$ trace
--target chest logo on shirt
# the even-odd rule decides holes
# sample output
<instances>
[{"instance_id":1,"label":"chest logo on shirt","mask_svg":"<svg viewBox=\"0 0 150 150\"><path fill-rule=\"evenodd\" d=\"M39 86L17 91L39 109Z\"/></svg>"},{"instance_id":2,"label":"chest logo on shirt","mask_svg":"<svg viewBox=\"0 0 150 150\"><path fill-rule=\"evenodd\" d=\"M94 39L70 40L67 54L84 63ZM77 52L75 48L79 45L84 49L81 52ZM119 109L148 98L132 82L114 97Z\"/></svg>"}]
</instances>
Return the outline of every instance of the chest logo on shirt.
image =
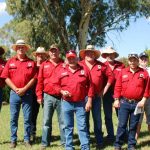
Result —
<instances>
[{"instance_id":1,"label":"chest logo on shirt","mask_svg":"<svg viewBox=\"0 0 150 150\"><path fill-rule=\"evenodd\" d=\"M11 62L10 67L15 67L16 66L13 62L12 64Z\"/></svg>"},{"instance_id":2,"label":"chest logo on shirt","mask_svg":"<svg viewBox=\"0 0 150 150\"><path fill-rule=\"evenodd\" d=\"M81 70L81 75L84 75L85 73L85 71L83 70Z\"/></svg>"},{"instance_id":3,"label":"chest logo on shirt","mask_svg":"<svg viewBox=\"0 0 150 150\"><path fill-rule=\"evenodd\" d=\"M140 74L139 76L140 78L144 78L144 74Z\"/></svg>"},{"instance_id":4,"label":"chest logo on shirt","mask_svg":"<svg viewBox=\"0 0 150 150\"><path fill-rule=\"evenodd\" d=\"M124 75L121 77L125 78L128 78L128 75Z\"/></svg>"},{"instance_id":5,"label":"chest logo on shirt","mask_svg":"<svg viewBox=\"0 0 150 150\"><path fill-rule=\"evenodd\" d=\"M49 65L45 65L44 68L49 68L50 66Z\"/></svg>"},{"instance_id":6,"label":"chest logo on shirt","mask_svg":"<svg viewBox=\"0 0 150 150\"><path fill-rule=\"evenodd\" d=\"M117 71L121 71L121 69L120 68L116 68Z\"/></svg>"},{"instance_id":7,"label":"chest logo on shirt","mask_svg":"<svg viewBox=\"0 0 150 150\"><path fill-rule=\"evenodd\" d=\"M28 64L28 67L32 67L32 63L30 61Z\"/></svg>"},{"instance_id":8,"label":"chest logo on shirt","mask_svg":"<svg viewBox=\"0 0 150 150\"><path fill-rule=\"evenodd\" d=\"M68 74L68 72L64 72L60 74L63 76L67 76Z\"/></svg>"},{"instance_id":9,"label":"chest logo on shirt","mask_svg":"<svg viewBox=\"0 0 150 150\"><path fill-rule=\"evenodd\" d=\"M101 65L98 65L98 70L102 69L101 68Z\"/></svg>"}]
</instances>

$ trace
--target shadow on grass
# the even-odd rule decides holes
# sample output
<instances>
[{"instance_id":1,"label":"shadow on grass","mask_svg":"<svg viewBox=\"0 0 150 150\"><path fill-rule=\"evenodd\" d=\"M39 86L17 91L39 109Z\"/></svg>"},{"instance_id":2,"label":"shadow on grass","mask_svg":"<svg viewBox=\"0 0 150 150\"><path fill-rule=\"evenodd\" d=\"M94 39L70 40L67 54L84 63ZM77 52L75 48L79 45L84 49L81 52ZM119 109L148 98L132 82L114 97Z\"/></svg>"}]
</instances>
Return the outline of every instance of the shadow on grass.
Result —
<instances>
[{"instance_id":1,"label":"shadow on grass","mask_svg":"<svg viewBox=\"0 0 150 150\"><path fill-rule=\"evenodd\" d=\"M149 131L143 131L145 132L140 132L139 138L144 138L142 137L149 136L150 135Z\"/></svg>"}]
</instances>

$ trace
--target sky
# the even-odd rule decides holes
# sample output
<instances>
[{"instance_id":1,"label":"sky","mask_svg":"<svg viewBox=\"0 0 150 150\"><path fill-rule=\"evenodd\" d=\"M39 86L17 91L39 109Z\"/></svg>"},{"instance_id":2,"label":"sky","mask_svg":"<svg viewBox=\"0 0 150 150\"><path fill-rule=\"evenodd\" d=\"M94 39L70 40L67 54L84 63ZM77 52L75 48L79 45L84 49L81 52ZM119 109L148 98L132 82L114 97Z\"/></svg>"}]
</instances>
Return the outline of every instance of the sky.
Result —
<instances>
[{"instance_id":1,"label":"sky","mask_svg":"<svg viewBox=\"0 0 150 150\"><path fill-rule=\"evenodd\" d=\"M107 46L111 46L119 53L120 57L127 57L128 54L132 52L134 52L138 54L142 52L146 49L150 49L150 19L143 18L141 18L136 21L137 22L131 22L130 26L125 30L122 32L117 33L116 31L110 32L108 34L109 38L106 38L107 43L105 47L99 48L102 50L104 50ZM6 4L4 0L0 0L0 27L1 27L6 23L8 22L13 18L7 14L6 10L5 12Z\"/></svg>"}]
</instances>

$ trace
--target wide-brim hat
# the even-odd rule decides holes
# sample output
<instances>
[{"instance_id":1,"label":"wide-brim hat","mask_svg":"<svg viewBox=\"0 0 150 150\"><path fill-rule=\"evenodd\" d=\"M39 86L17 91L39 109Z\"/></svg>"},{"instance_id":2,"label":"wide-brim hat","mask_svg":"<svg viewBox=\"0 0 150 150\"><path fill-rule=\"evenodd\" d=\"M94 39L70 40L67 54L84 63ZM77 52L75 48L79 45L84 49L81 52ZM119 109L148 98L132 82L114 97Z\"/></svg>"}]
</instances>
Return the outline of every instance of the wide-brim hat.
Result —
<instances>
[{"instance_id":1,"label":"wide-brim hat","mask_svg":"<svg viewBox=\"0 0 150 150\"><path fill-rule=\"evenodd\" d=\"M5 53L5 49L1 46L0 47L0 55L3 55Z\"/></svg>"},{"instance_id":2,"label":"wide-brim hat","mask_svg":"<svg viewBox=\"0 0 150 150\"><path fill-rule=\"evenodd\" d=\"M37 54L43 54L47 56L49 54L45 51L44 47L38 47L37 50L32 53L34 57L35 56L36 58Z\"/></svg>"},{"instance_id":3,"label":"wide-brim hat","mask_svg":"<svg viewBox=\"0 0 150 150\"><path fill-rule=\"evenodd\" d=\"M86 49L84 49L80 50L79 55L82 59L84 59L86 54L85 55L86 51L90 51L94 52L95 57L97 60L100 56L101 53L98 49L97 51L93 45L87 45Z\"/></svg>"},{"instance_id":4,"label":"wide-brim hat","mask_svg":"<svg viewBox=\"0 0 150 150\"><path fill-rule=\"evenodd\" d=\"M15 44L12 45L12 49L16 51L16 46L21 45L21 46L25 46L27 49L28 51L31 47L31 46L27 44L26 44L24 40L17 40Z\"/></svg>"},{"instance_id":5,"label":"wide-brim hat","mask_svg":"<svg viewBox=\"0 0 150 150\"><path fill-rule=\"evenodd\" d=\"M103 51L101 56L104 58L106 58L108 54L115 54L115 58L116 58L120 55L115 51L117 50L113 50L115 49L110 46L108 47Z\"/></svg>"}]
</instances>

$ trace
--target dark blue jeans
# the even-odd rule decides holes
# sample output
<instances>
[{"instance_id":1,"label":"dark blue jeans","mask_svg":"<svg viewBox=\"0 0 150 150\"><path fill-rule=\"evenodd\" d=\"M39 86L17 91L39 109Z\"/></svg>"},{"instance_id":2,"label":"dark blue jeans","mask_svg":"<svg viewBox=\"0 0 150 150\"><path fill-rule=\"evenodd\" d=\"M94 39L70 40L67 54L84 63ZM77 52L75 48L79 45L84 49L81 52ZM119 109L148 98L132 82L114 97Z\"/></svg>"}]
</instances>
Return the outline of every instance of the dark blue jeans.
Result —
<instances>
[{"instance_id":1,"label":"dark blue jeans","mask_svg":"<svg viewBox=\"0 0 150 150\"><path fill-rule=\"evenodd\" d=\"M20 109L21 107L21 103L22 105L23 114L24 120L24 140L25 142L29 142L30 140L31 121L31 117L32 109L31 111L32 99L32 92L31 90L26 92L24 96L21 96L21 97L16 94L12 89L10 92L10 110L11 118L10 122L11 130L11 142L16 142L17 140L18 121Z\"/></svg>"},{"instance_id":2,"label":"dark blue jeans","mask_svg":"<svg viewBox=\"0 0 150 150\"><path fill-rule=\"evenodd\" d=\"M101 111L101 97L97 96L95 96L92 101L92 108L91 112L92 110L92 114L94 125L94 132L97 144L99 145L103 143L103 139L102 126ZM86 115L86 122L88 130L88 134L90 138L90 130L89 132L90 128L89 130L90 126L89 124L90 118L90 112L87 112Z\"/></svg>"},{"instance_id":3,"label":"dark blue jeans","mask_svg":"<svg viewBox=\"0 0 150 150\"><path fill-rule=\"evenodd\" d=\"M108 139L114 139L114 130L112 116L112 106L114 101L113 96L113 92L110 90L109 89L105 95L104 94L103 101L103 106L105 118L105 123L107 131L107 133L108 135L107 134Z\"/></svg>"},{"instance_id":4,"label":"dark blue jeans","mask_svg":"<svg viewBox=\"0 0 150 150\"><path fill-rule=\"evenodd\" d=\"M0 110L1 112L2 102L2 96L3 92L2 94L2 88L0 88Z\"/></svg>"},{"instance_id":5,"label":"dark blue jeans","mask_svg":"<svg viewBox=\"0 0 150 150\"><path fill-rule=\"evenodd\" d=\"M74 150L73 143L73 138L74 122L74 113L76 116L76 118L78 133L81 145L81 150L90 150L89 140L87 131L86 120L85 103L85 101L77 102L70 102L63 100L62 103L62 108L64 116L65 127L66 143L65 149L68 150Z\"/></svg>"},{"instance_id":6,"label":"dark blue jeans","mask_svg":"<svg viewBox=\"0 0 150 150\"><path fill-rule=\"evenodd\" d=\"M133 148L131 147L135 147L136 143L136 141L135 137L138 121L139 123L140 114L136 115L134 115L134 111L136 107L137 103L130 103L126 101L123 98L120 102L120 109L118 111L119 119L118 117L119 121L117 131L116 140L114 146L120 148L122 147L124 139L124 137L126 134L126 130L128 123L129 120L128 140L128 149Z\"/></svg>"}]
</instances>

